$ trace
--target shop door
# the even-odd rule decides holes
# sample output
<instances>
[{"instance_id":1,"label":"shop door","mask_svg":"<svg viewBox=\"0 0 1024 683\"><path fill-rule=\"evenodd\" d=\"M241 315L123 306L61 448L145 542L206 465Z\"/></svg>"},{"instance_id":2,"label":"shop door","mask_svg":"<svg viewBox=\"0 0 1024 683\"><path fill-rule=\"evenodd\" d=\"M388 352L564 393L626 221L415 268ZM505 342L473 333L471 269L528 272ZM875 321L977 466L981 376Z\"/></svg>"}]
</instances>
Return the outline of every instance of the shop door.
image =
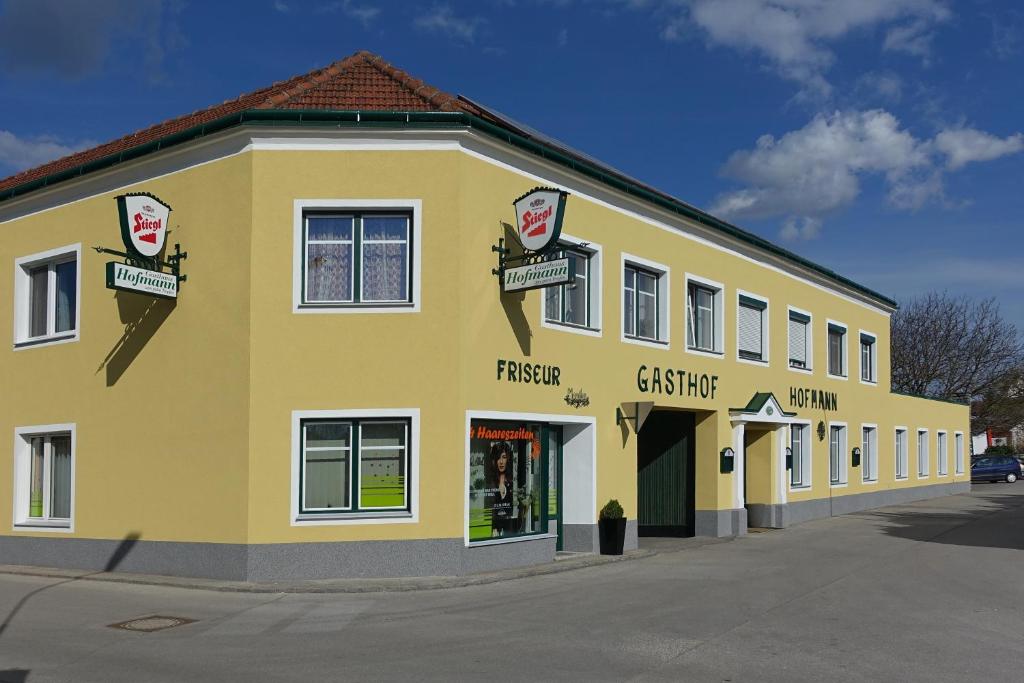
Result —
<instances>
[{"instance_id":1,"label":"shop door","mask_svg":"<svg viewBox=\"0 0 1024 683\"><path fill-rule=\"evenodd\" d=\"M557 534L556 550L563 551L563 542L562 499L563 463L562 430L560 426L548 425L545 430L545 449L544 454L548 468L547 507L547 518L549 533Z\"/></svg>"},{"instance_id":2,"label":"shop door","mask_svg":"<svg viewBox=\"0 0 1024 683\"><path fill-rule=\"evenodd\" d=\"M695 490L695 452L694 447L695 423L693 413L671 411L654 411L647 419L638 437L638 533L642 536L692 536L694 532Z\"/></svg>"}]
</instances>

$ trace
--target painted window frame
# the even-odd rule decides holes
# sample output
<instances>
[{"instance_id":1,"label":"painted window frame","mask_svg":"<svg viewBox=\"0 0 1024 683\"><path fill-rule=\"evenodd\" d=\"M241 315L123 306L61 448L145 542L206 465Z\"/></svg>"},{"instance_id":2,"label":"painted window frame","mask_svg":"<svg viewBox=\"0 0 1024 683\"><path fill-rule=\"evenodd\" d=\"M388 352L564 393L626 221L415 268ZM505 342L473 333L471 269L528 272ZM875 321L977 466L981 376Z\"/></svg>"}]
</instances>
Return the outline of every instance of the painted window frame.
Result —
<instances>
[{"instance_id":1,"label":"painted window frame","mask_svg":"<svg viewBox=\"0 0 1024 683\"><path fill-rule=\"evenodd\" d=\"M12 528L16 531L32 531L70 533L74 531L76 513L77 427L75 423L52 424L15 427L13 458L14 471L13 481L14 489L12 497L13 503ZM54 518L47 514L41 518L31 518L29 511L29 495L31 471L31 439L37 437L49 439L55 436L66 436L70 438L70 467L69 518ZM50 509L50 490L52 482L52 452L48 447L44 456L44 474L43 478L44 510Z\"/></svg>"},{"instance_id":2,"label":"painted window frame","mask_svg":"<svg viewBox=\"0 0 1024 683\"><path fill-rule=\"evenodd\" d=\"M713 358L724 358L726 345L725 322L726 315L725 304L725 285L720 282L701 276L686 272L684 278L685 316L685 332L684 349L686 353ZM691 345L691 339L696 340L696 328L692 316L690 301L690 292L691 286L711 291L713 295L713 348L709 350Z\"/></svg>"},{"instance_id":3,"label":"painted window frame","mask_svg":"<svg viewBox=\"0 0 1024 683\"><path fill-rule=\"evenodd\" d=\"M337 314L418 313L421 309L422 254L422 200L418 199L294 199L293 207L293 313L304 314ZM409 217L409 229L408 266L410 270L408 285L409 300L405 302L305 302L306 234L306 216L314 214L333 214L359 213L377 215L400 214ZM355 261L353 257L353 279L356 271Z\"/></svg>"},{"instance_id":4,"label":"painted window frame","mask_svg":"<svg viewBox=\"0 0 1024 683\"><path fill-rule=\"evenodd\" d=\"M670 348L670 271L669 266L623 252L620 261L620 312L619 316L621 341L627 343L666 350ZM625 323L626 299L626 268L638 269L654 275L656 279L656 339L627 335ZM635 315L637 308L634 304Z\"/></svg>"},{"instance_id":5,"label":"painted window frame","mask_svg":"<svg viewBox=\"0 0 1024 683\"><path fill-rule=\"evenodd\" d=\"M861 460L862 484L875 484L879 482L878 425L874 423L861 423L861 443L862 455Z\"/></svg>"},{"instance_id":6,"label":"painted window frame","mask_svg":"<svg viewBox=\"0 0 1024 683\"><path fill-rule=\"evenodd\" d=\"M917 438L916 444L917 446L917 479L926 479L930 477L930 455L929 430L924 428L919 428L916 430Z\"/></svg>"},{"instance_id":7,"label":"painted window frame","mask_svg":"<svg viewBox=\"0 0 1024 683\"><path fill-rule=\"evenodd\" d=\"M936 430L936 477L945 477L949 476L949 455L948 430Z\"/></svg>"},{"instance_id":8,"label":"painted window frame","mask_svg":"<svg viewBox=\"0 0 1024 683\"><path fill-rule=\"evenodd\" d=\"M292 410L291 500L288 512L290 526L345 525L412 523L419 522L420 460L420 413L418 408L398 409L345 409L323 410ZM370 508L362 510L304 511L302 506L303 460L303 437L305 424L317 422L393 422L407 421L407 505L405 509L385 508ZM353 477L349 484L353 491L358 492L359 482L357 477ZM350 456L350 467L358 455L353 449Z\"/></svg>"},{"instance_id":9,"label":"painted window frame","mask_svg":"<svg viewBox=\"0 0 1024 683\"><path fill-rule=\"evenodd\" d=\"M13 343L15 350L34 348L79 341L81 325L82 281L82 252L81 243L75 243L16 258L14 262ZM74 329L56 333L56 266L72 261L76 262ZM47 332L43 335L31 337L31 277L28 271L45 265L48 269L47 286Z\"/></svg>"},{"instance_id":10,"label":"painted window frame","mask_svg":"<svg viewBox=\"0 0 1024 683\"><path fill-rule=\"evenodd\" d=\"M904 481L909 479L909 447L908 443L909 435L909 429L905 426L896 426L894 430L894 463L895 467L894 474L895 480L900 481ZM902 433L902 449L898 437ZM902 475L900 474L901 469L902 464Z\"/></svg>"},{"instance_id":11,"label":"painted window frame","mask_svg":"<svg viewBox=\"0 0 1024 683\"><path fill-rule=\"evenodd\" d=\"M767 368L770 364L770 300L766 297L743 290L737 289L736 306L736 361ZM761 358L744 356L740 348L740 313L741 307L759 307L761 316ZM753 306L748 305L757 303Z\"/></svg>"},{"instance_id":12,"label":"painted window frame","mask_svg":"<svg viewBox=\"0 0 1024 683\"><path fill-rule=\"evenodd\" d=\"M813 374L814 367L813 356L813 316L810 312L790 305L787 308L787 335L786 364L788 369L794 372L805 374ZM795 314L798 318L803 317L807 318L805 324L805 363L804 368L794 364L789 352L791 344L790 329L790 322Z\"/></svg>"},{"instance_id":13,"label":"painted window frame","mask_svg":"<svg viewBox=\"0 0 1024 683\"><path fill-rule=\"evenodd\" d=\"M878 386L878 338L877 334L861 329L858 329L858 375L861 383L870 386ZM868 368L870 374L868 379L864 379L864 352L865 338L870 338L870 364Z\"/></svg>"},{"instance_id":14,"label":"painted window frame","mask_svg":"<svg viewBox=\"0 0 1024 683\"><path fill-rule=\"evenodd\" d=\"M586 326L549 319L547 315L546 302L546 287L540 297L540 323L542 327L594 337L601 337L603 333L602 319L603 301L603 250L601 245L568 235L562 232L558 243L567 251L586 254L588 266L587 282L588 322ZM564 290L565 286L561 285L559 289Z\"/></svg>"},{"instance_id":15,"label":"painted window frame","mask_svg":"<svg viewBox=\"0 0 1024 683\"><path fill-rule=\"evenodd\" d=\"M964 453L964 433L960 431L955 431L954 436L955 462L954 475L963 475L965 462Z\"/></svg>"},{"instance_id":16,"label":"painted window frame","mask_svg":"<svg viewBox=\"0 0 1024 683\"><path fill-rule=\"evenodd\" d=\"M792 449L794 428L801 430L801 453L793 452L793 467L788 478L790 491L802 491L811 489L813 484L812 468L813 464L813 444L812 425L811 421L793 421L790 425L790 445ZM799 460L801 464L801 481L796 484L793 479L793 474L796 470L796 464Z\"/></svg>"},{"instance_id":17,"label":"painted window frame","mask_svg":"<svg viewBox=\"0 0 1024 683\"><path fill-rule=\"evenodd\" d=\"M849 348L849 326L839 321L828 319L826 321L826 373L829 378L847 381L849 377L848 348ZM842 328L842 333L840 354L840 360L842 364L841 370L841 374L834 374L832 371L832 362L830 338L834 331L833 328Z\"/></svg>"},{"instance_id":18,"label":"painted window frame","mask_svg":"<svg viewBox=\"0 0 1024 683\"><path fill-rule=\"evenodd\" d=\"M830 488L840 488L848 486L848 471L849 469L847 460L848 454L848 425L846 422L834 421L828 423L829 453L829 480ZM838 444L838 477L834 479L832 475L833 471L832 466L833 462L832 457L832 429L837 427L840 431L840 441Z\"/></svg>"}]
</instances>

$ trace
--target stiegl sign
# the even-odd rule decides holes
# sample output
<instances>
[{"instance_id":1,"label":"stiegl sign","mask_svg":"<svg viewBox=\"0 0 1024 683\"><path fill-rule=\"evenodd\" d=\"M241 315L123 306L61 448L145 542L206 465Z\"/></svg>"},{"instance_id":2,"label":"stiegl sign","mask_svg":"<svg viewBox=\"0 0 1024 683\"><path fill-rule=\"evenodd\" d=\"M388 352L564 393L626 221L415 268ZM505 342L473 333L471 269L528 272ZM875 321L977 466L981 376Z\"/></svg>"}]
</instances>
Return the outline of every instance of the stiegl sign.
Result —
<instances>
[{"instance_id":1,"label":"stiegl sign","mask_svg":"<svg viewBox=\"0 0 1024 683\"><path fill-rule=\"evenodd\" d=\"M532 252L542 252L549 248L556 246L561 229L567 193L558 189L537 187L514 201L517 223L519 241L525 251Z\"/></svg>"},{"instance_id":2,"label":"stiegl sign","mask_svg":"<svg viewBox=\"0 0 1024 683\"><path fill-rule=\"evenodd\" d=\"M130 254L150 259L155 257L163 250L167 233L167 224L171 208L154 195L147 193L133 193L116 197L122 234L122 239Z\"/></svg>"},{"instance_id":3,"label":"stiegl sign","mask_svg":"<svg viewBox=\"0 0 1024 683\"><path fill-rule=\"evenodd\" d=\"M178 287L178 279L174 274L139 268L122 263L114 262L107 262L106 267L106 279L108 288L134 292L140 292L159 297L173 299L177 297Z\"/></svg>"},{"instance_id":4,"label":"stiegl sign","mask_svg":"<svg viewBox=\"0 0 1024 683\"><path fill-rule=\"evenodd\" d=\"M507 268L504 273L504 291L508 292L521 291L565 284L571 284L574 280L574 262L569 258L560 258L512 268Z\"/></svg>"}]
</instances>

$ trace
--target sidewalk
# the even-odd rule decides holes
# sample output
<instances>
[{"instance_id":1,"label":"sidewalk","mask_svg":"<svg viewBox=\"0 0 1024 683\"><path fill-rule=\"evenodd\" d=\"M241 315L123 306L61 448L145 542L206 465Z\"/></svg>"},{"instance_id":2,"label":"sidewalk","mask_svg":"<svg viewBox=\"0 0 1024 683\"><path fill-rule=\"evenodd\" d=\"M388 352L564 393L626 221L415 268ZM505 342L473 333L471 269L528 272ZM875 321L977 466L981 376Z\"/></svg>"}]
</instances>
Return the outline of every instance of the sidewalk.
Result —
<instances>
[{"instance_id":1,"label":"sidewalk","mask_svg":"<svg viewBox=\"0 0 1024 683\"><path fill-rule=\"evenodd\" d=\"M462 576L381 578L365 579L332 579L305 581L249 582L114 572L85 572L78 570L18 565L0 565L0 574L54 578L69 581L91 581L136 584L227 592L262 593L363 593L419 591L445 589L488 584L557 573L650 557L658 554L656 550L640 549L618 556L583 553L559 553L554 563Z\"/></svg>"}]
</instances>

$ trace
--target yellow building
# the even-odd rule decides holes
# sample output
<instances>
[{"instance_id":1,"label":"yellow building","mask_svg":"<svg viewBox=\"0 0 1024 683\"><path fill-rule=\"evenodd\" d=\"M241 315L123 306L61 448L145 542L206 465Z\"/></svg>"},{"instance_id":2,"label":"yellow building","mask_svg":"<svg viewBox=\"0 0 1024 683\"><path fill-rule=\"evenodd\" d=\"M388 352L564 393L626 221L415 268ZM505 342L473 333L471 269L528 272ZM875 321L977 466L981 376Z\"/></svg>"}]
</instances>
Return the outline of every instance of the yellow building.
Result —
<instances>
[{"instance_id":1,"label":"yellow building","mask_svg":"<svg viewBox=\"0 0 1024 683\"><path fill-rule=\"evenodd\" d=\"M620 501L627 515L626 549L642 534L722 536L969 489L964 445L969 408L890 392L889 321L896 302L538 135L468 100L445 94L362 52L329 67L0 181L0 281L14 286L0 300L0 327L12 331L12 345L0 357L0 432L8 435L0 481L0 562L244 579L458 574L553 560L556 549L596 551L598 512L610 498ZM498 278L500 247L520 256L518 218L511 203L537 186L566 192L561 233L543 258L568 258L576 269L573 283L516 291L510 270ZM175 243L187 254L174 277Z\"/></svg>"}]
</instances>

